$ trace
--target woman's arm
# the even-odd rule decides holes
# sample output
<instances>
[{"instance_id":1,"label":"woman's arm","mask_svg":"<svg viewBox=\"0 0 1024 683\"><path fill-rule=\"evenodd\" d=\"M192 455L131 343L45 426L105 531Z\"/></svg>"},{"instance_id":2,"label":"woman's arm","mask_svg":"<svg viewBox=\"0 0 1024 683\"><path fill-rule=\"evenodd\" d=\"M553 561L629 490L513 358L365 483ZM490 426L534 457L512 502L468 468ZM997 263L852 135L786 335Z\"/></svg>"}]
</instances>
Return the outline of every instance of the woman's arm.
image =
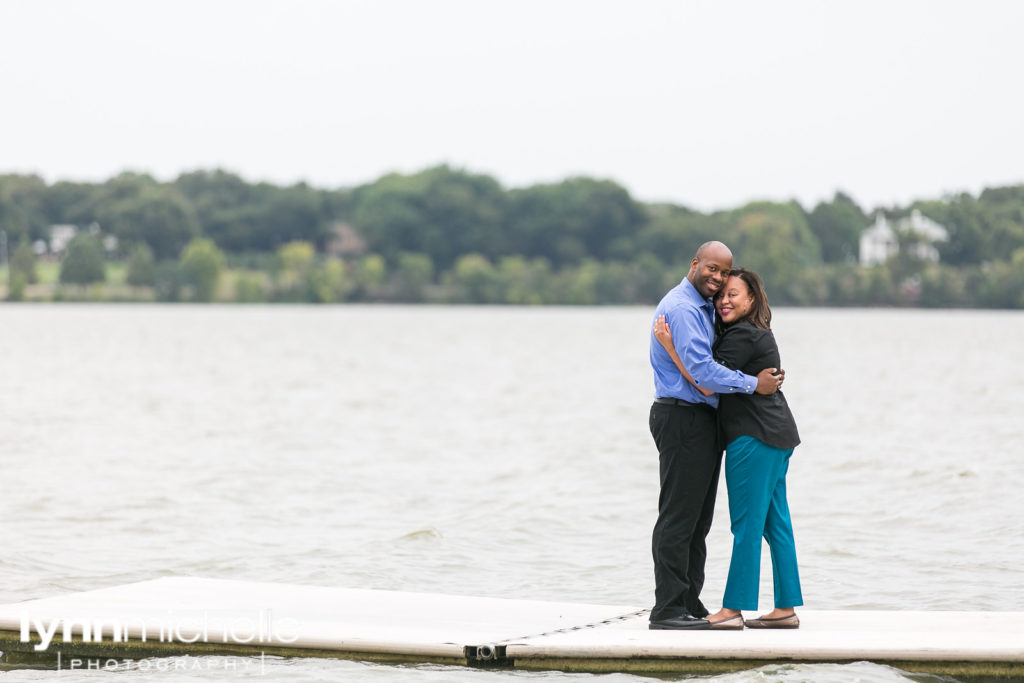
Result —
<instances>
[{"instance_id":1,"label":"woman's arm","mask_svg":"<svg viewBox=\"0 0 1024 683\"><path fill-rule=\"evenodd\" d=\"M654 332L655 336L666 350L684 378L705 396L711 396L714 392L698 386L684 366L676 350L672 341L671 331L664 315L659 315L655 323Z\"/></svg>"}]
</instances>

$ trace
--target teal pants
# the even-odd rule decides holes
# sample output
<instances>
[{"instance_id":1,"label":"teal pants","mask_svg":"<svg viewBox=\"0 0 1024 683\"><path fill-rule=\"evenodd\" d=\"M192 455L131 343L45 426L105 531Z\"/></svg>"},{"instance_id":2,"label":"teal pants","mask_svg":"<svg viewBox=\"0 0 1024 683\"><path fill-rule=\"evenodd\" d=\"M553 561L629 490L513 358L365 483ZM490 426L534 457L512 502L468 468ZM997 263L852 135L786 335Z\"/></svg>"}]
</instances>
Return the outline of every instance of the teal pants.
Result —
<instances>
[{"instance_id":1,"label":"teal pants","mask_svg":"<svg viewBox=\"0 0 1024 683\"><path fill-rule=\"evenodd\" d=\"M776 607L794 607L803 605L793 533L787 500L785 478L793 449L777 449L752 437L743 435L726 446L725 466L732 534L734 541L723 607L734 610L756 610L758 606L762 537L768 542L771 553L774 581L774 603Z\"/></svg>"}]
</instances>

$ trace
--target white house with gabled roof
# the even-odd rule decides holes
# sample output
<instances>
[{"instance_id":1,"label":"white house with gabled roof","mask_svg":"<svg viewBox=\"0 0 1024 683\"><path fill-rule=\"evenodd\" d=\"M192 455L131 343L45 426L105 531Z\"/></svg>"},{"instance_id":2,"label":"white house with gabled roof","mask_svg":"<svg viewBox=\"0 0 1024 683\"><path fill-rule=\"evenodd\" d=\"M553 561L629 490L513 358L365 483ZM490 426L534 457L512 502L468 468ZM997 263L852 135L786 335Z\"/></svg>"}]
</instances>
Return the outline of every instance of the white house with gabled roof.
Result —
<instances>
[{"instance_id":1,"label":"white house with gabled roof","mask_svg":"<svg viewBox=\"0 0 1024 683\"><path fill-rule=\"evenodd\" d=\"M914 209L909 216L890 223L882 210L876 214L875 223L861 234L859 245L859 259L861 264L866 266L884 262L900 252L900 237L910 237L905 240L909 253L921 259L935 262L939 262L939 252L934 243L948 240L948 232L945 227L923 215L919 210Z\"/></svg>"}]
</instances>

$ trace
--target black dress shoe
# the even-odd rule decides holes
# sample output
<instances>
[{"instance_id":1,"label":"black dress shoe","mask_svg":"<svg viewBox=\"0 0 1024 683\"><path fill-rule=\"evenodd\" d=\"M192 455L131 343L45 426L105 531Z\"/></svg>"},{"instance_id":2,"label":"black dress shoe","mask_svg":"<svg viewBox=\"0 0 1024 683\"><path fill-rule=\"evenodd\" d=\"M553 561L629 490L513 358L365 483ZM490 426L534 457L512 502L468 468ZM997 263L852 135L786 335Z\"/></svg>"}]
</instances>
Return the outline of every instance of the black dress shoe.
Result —
<instances>
[{"instance_id":1,"label":"black dress shoe","mask_svg":"<svg viewBox=\"0 0 1024 683\"><path fill-rule=\"evenodd\" d=\"M649 630L681 630L686 629L690 630L705 629L709 629L711 625L706 619L701 619L686 613L677 616L664 619L650 621L649 626Z\"/></svg>"}]
</instances>

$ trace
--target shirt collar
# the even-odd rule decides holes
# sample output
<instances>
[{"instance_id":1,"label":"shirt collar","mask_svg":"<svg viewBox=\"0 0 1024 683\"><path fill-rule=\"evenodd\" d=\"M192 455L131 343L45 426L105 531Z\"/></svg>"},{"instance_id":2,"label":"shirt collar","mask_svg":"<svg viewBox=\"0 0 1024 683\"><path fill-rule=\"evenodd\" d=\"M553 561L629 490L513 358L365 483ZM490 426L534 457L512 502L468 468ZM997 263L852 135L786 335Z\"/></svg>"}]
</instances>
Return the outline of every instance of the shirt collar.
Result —
<instances>
[{"instance_id":1,"label":"shirt collar","mask_svg":"<svg viewBox=\"0 0 1024 683\"><path fill-rule=\"evenodd\" d=\"M710 312L714 311L712 300L703 298L690 281L685 276L681 283L686 294L692 301Z\"/></svg>"}]
</instances>

